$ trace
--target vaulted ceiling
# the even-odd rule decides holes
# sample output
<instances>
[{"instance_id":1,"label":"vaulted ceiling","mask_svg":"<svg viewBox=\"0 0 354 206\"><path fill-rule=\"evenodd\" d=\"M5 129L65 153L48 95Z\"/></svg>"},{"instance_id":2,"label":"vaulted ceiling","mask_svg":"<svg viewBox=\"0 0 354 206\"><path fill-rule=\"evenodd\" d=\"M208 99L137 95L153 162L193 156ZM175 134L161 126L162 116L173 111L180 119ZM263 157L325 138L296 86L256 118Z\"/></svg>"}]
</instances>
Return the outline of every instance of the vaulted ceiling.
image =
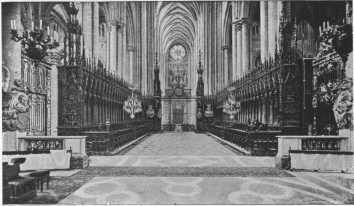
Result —
<instances>
[{"instance_id":1,"label":"vaulted ceiling","mask_svg":"<svg viewBox=\"0 0 354 206\"><path fill-rule=\"evenodd\" d=\"M159 2L157 6L158 34L161 40L161 44L164 52L166 53L171 46L177 43L185 44L189 50L194 47L197 29L197 22L200 10L198 2Z\"/></svg>"}]
</instances>

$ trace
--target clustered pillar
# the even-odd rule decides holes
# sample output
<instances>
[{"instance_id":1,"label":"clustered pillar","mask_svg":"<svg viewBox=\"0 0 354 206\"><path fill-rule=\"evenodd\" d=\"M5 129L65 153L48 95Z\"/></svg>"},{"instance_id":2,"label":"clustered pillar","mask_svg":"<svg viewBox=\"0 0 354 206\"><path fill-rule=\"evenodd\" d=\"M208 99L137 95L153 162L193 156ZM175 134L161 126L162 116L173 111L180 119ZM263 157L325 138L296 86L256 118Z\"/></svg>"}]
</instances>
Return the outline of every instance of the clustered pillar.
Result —
<instances>
[{"instance_id":1,"label":"clustered pillar","mask_svg":"<svg viewBox=\"0 0 354 206\"><path fill-rule=\"evenodd\" d=\"M110 58L110 67L109 69L111 72L116 71L117 66L116 63L116 57L117 39L117 25L115 21L111 21L113 22L110 22L110 54L109 52Z\"/></svg>"},{"instance_id":2,"label":"clustered pillar","mask_svg":"<svg viewBox=\"0 0 354 206\"><path fill-rule=\"evenodd\" d=\"M267 54L268 54L268 15L268 2L266 1L261 1L260 4L260 21L261 43L261 61L263 62L268 58Z\"/></svg>"},{"instance_id":3,"label":"clustered pillar","mask_svg":"<svg viewBox=\"0 0 354 206\"><path fill-rule=\"evenodd\" d=\"M224 63L224 71L223 75L224 75L223 81L223 85L221 86L226 87L227 87L228 83L229 69L228 63L229 65L229 60L228 55L230 47L226 45L225 45L221 48L223 49Z\"/></svg>"},{"instance_id":4,"label":"clustered pillar","mask_svg":"<svg viewBox=\"0 0 354 206\"><path fill-rule=\"evenodd\" d=\"M241 77L242 75L242 70L243 72L242 65L242 33L241 29L242 25L239 23L236 24L236 29L237 35L236 33L237 49L237 62L236 66L237 72L237 79Z\"/></svg>"},{"instance_id":5,"label":"clustered pillar","mask_svg":"<svg viewBox=\"0 0 354 206\"><path fill-rule=\"evenodd\" d=\"M250 23L248 18L244 18L243 20L242 18L242 73L244 74L248 72L247 70L249 69L249 61L250 51L249 47L250 31L249 33L250 27Z\"/></svg>"}]
</instances>

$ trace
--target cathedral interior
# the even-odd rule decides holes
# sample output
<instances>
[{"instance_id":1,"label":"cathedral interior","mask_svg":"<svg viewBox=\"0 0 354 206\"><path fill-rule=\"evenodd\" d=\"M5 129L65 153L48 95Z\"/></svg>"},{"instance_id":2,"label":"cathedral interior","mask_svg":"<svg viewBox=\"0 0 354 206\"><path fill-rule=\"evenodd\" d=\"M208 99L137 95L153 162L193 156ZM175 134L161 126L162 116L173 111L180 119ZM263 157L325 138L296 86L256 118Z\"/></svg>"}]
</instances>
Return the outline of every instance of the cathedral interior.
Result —
<instances>
[{"instance_id":1,"label":"cathedral interior","mask_svg":"<svg viewBox=\"0 0 354 206\"><path fill-rule=\"evenodd\" d=\"M2 204L63 204L67 205L90 204L166 204L354 204L354 182L353 93L353 70L352 1L194 1L128 2L120 1L98 2L2 2L2 183Z\"/></svg>"}]
</instances>

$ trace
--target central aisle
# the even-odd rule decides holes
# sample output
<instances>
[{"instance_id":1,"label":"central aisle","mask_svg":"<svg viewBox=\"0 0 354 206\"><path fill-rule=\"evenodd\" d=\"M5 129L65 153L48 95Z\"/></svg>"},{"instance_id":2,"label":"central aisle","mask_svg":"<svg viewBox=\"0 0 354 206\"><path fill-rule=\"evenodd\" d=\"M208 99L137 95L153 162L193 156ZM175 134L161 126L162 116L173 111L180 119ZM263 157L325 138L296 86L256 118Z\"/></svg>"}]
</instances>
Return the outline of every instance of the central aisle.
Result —
<instances>
[{"instance_id":1,"label":"central aisle","mask_svg":"<svg viewBox=\"0 0 354 206\"><path fill-rule=\"evenodd\" d=\"M192 132L165 132L163 133L155 134L145 139L136 146L131 148L123 154L129 156L234 156L239 154L230 148L228 148L218 142L213 138L204 134L199 134Z\"/></svg>"},{"instance_id":2,"label":"central aisle","mask_svg":"<svg viewBox=\"0 0 354 206\"><path fill-rule=\"evenodd\" d=\"M275 164L273 157L254 157L241 155L234 149L226 145L221 144L220 142L212 137L205 134L199 134L192 132L165 132L147 136L136 145L132 145L115 156L90 156L90 167L174 167L212 167L216 168L235 167L263 167L274 168ZM175 172L177 170L175 169L169 171ZM169 174L178 175L174 173L167 173Z\"/></svg>"}]
</instances>

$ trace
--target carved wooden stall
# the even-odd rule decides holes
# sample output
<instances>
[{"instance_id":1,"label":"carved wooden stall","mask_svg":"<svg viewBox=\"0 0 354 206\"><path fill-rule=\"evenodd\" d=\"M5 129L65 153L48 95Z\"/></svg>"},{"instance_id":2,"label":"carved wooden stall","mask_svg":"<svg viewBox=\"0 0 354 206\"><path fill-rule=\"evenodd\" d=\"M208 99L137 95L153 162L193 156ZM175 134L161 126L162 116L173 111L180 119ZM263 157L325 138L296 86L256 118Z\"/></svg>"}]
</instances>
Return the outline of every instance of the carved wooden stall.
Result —
<instances>
[{"instance_id":1,"label":"carved wooden stall","mask_svg":"<svg viewBox=\"0 0 354 206\"><path fill-rule=\"evenodd\" d=\"M123 111L124 102L132 92L124 81L111 73L98 61L94 60L86 59L84 48L81 56L81 48L80 44L81 28L77 23L68 23L68 30L65 37L64 54L64 66L58 68L59 87L59 106L58 135L62 136L67 135L87 135L86 144L86 149L89 154L95 154L106 155L114 153L114 150L121 145L127 143L127 140L131 141L148 132L148 127L142 120L142 115L140 114L132 121L128 114ZM141 100L141 94L136 91L134 92Z\"/></svg>"},{"instance_id":2,"label":"carved wooden stall","mask_svg":"<svg viewBox=\"0 0 354 206\"><path fill-rule=\"evenodd\" d=\"M275 155L277 152L277 135L293 135L301 133L304 122L302 114L303 106L302 79L303 81L302 65L300 58L297 52L297 26L296 18L283 13L280 25L280 47L279 52L276 46L273 59L271 57L245 75L229 85L224 91L219 92L218 97L218 108L223 107L225 112L225 105L230 105L235 112L230 114L231 119L220 114L216 115L223 118L223 122L231 123L230 127L244 132L213 126L214 133L218 130L227 134L226 140L237 142L242 142L241 147L250 150L257 155ZM219 108L218 113L222 112Z\"/></svg>"}]
</instances>

